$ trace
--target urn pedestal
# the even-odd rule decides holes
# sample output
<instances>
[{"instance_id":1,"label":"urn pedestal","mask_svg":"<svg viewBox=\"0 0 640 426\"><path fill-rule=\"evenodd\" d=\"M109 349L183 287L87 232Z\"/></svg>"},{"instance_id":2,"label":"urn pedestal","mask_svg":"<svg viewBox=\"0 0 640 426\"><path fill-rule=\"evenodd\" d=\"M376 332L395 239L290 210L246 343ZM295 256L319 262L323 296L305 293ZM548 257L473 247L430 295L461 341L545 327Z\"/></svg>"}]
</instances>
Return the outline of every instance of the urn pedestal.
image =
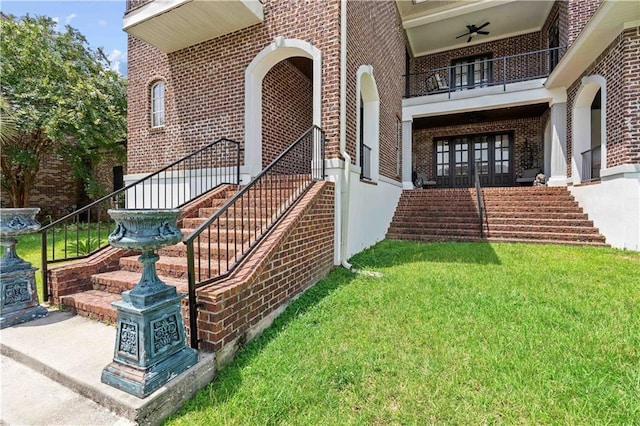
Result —
<instances>
[{"instance_id":1,"label":"urn pedestal","mask_svg":"<svg viewBox=\"0 0 640 426\"><path fill-rule=\"evenodd\" d=\"M119 209L107 211L116 223L116 228L109 238L109 243L115 247L143 251L138 260L143 266L141 279L133 289L122 293L122 300L112 303L118 313L116 341L113 362L104 368L101 379L105 383L142 398L152 393L171 379L197 363L198 356L196 351L186 346L186 337L180 302L184 295L178 294L175 287L167 285L158 278L155 265L159 258L154 250L178 243L182 237L181 231L177 228L176 223L180 210L176 209L156 210L134 210Z\"/></svg>"},{"instance_id":2,"label":"urn pedestal","mask_svg":"<svg viewBox=\"0 0 640 426\"><path fill-rule=\"evenodd\" d=\"M17 236L38 230L40 226L35 217L40 210L39 208L9 208L0 210L0 243L5 249L4 254L0 261L0 328L5 328L9 326L29 321L46 316L49 312L39 304L35 280L35 268L28 262L20 258L16 253Z\"/></svg>"}]
</instances>

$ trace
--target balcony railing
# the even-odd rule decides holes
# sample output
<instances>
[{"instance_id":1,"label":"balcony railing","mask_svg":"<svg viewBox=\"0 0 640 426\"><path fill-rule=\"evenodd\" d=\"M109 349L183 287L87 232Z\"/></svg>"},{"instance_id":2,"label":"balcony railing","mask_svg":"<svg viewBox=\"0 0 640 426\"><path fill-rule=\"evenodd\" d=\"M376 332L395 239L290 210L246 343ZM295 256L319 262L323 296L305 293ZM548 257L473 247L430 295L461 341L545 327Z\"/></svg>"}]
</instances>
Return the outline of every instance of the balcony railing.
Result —
<instances>
[{"instance_id":1,"label":"balcony railing","mask_svg":"<svg viewBox=\"0 0 640 426\"><path fill-rule=\"evenodd\" d=\"M126 9L125 13L127 13L144 5L154 0L127 0L126 5Z\"/></svg>"},{"instance_id":2,"label":"balcony railing","mask_svg":"<svg viewBox=\"0 0 640 426\"><path fill-rule=\"evenodd\" d=\"M581 181L586 182L599 179L600 178L601 160L601 146L597 146L589 150L582 152L582 168Z\"/></svg>"},{"instance_id":3,"label":"balcony railing","mask_svg":"<svg viewBox=\"0 0 640 426\"><path fill-rule=\"evenodd\" d=\"M450 98L452 92L467 90L491 86L502 86L505 91L508 84L548 77L560 57L564 54L566 47L554 48L508 56L483 60L478 62L440 68L418 73L405 75L405 98L447 93Z\"/></svg>"}]
</instances>

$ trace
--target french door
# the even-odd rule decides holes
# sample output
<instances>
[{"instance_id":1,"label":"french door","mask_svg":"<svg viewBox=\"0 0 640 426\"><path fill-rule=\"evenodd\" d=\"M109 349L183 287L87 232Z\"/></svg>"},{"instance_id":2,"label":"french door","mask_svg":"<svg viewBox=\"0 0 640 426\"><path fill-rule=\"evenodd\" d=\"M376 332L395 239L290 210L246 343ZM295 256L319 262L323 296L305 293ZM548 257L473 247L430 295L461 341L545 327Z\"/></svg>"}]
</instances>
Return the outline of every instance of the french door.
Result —
<instances>
[{"instance_id":1,"label":"french door","mask_svg":"<svg viewBox=\"0 0 640 426\"><path fill-rule=\"evenodd\" d=\"M434 152L435 156L434 161L437 185L447 187L469 187L474 185L474 171L477 166L481 186L508 186L513 184L512 159L512 134L505 133L503 134L477 135L442 139L435 140Z\"/></svg>"}]
</instances>

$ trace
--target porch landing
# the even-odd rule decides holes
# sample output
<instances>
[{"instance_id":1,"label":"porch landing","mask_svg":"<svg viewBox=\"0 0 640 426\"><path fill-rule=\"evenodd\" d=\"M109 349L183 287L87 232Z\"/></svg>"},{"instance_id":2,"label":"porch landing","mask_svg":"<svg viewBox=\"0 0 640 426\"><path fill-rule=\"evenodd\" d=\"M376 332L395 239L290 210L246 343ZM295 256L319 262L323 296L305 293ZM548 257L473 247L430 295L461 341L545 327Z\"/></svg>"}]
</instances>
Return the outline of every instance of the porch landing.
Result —
<instances>
[{"instance_id":1,"label":"porch landing","mask_svg":"<svg viewBox=\"0 0 640 426\"><path fill-rule=\"evenodd\" d=\"M134 423L155 425L180 408L182 404L212 380L215 374L215 357L213 353L199 352L199 362L145 399L141 399L100 382L102 369L112 361L116 332L115 328L68 312L51 311L48 317L11 327L2 330L0 349L2 362L1 375L2 390L0 424L92 424L129 425Z\"/></svg>"}]
</instances>

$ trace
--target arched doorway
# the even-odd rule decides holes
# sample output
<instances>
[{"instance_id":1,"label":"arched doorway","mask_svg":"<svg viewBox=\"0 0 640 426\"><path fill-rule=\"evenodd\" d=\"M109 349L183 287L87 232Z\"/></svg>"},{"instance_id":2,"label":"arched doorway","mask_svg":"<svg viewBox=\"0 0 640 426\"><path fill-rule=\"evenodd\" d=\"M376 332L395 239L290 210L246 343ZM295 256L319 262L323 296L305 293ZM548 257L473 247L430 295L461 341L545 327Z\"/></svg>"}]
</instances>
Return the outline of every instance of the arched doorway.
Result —
<instances>
[{"instance_id":1,"label":"arched doorway","mask_svg":"<svg viewBox=\"0 0 640 426\"><path fill-rule=\"evenodd\" d=\"M572 140L572 175L574 184L591 180L598 179L600 175L600 170L606 168L606 80L600 75L583 78L581 87L576 98L573 111Z\"/></svg>"},{"instance_id":2,"label":"arched doorway","mask_svg":"<svg viewBox=\"0 0 640 426\"><path fill-rule=\"evenodd\" d=\"M373 73L373 68L369 65L362 65L357 72L356 94L357 98L356 128L357 132L356 157L361 169L361 178L366 180L377 181L379 176L379 131L380 99Z\"/></svg>"},{"instance_id":3,"label":"arched doorway","mask_svg":"<svg viewBox=\"0 0 640 426\"><path fill-rule=\"evenodd\" d=\"M269 121L263 121L263 84L268 73L277 65L274 76L291 70L291 66L295 67L295 61L302 59L290 60L290 58L305 58L312 61L311 71L312 93L311 108L312 124L321 127L321 52L310 43L302 40L277 37L271 44L263 49L251 62L245 71L245 166L252 177L256 176L262 169L264 163L263 158L263 124ZM268 76L266 84L272 84L272 79ZM292 140L286 143L291 144Z\"/></svg>"}]
</instances>

